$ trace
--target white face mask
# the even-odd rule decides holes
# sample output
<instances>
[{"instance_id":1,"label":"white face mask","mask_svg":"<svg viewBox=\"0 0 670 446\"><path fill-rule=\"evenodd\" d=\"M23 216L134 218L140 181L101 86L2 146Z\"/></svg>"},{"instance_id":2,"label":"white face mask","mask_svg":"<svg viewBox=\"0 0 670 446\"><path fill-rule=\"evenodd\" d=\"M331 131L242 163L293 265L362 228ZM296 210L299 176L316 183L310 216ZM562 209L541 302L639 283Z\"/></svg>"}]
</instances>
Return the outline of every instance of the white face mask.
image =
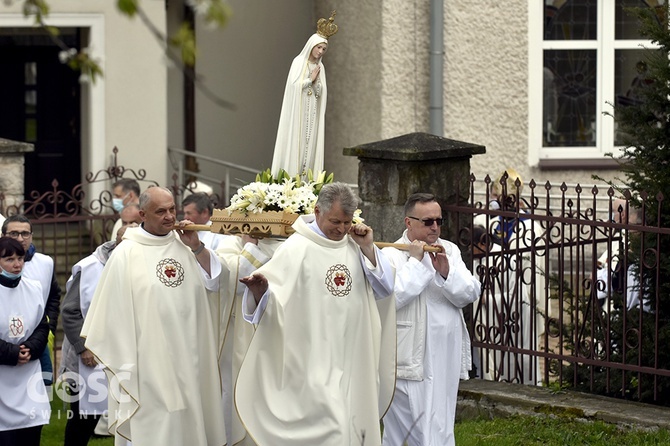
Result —
<instances>
[{"instance_id":1,"label":"white face mask","mask_svg":"<svg viewBox=\"0 0 670 446\"><path fill-rule=\"evenodd\" d=\"M121 198L113 198L112 201L112 206L115 211L120 213L124 208L125 207L123 202L127 195L125 197Z\"/></svg>"},{"instance_id":2,"label":"white face mask","mask_svg":"<svg viewBox=\"0 0 670 446\"><path fill-rule=\"evenodd\" d=\"M14 280L20 278L22 274L22 271L17 274L9 272L5 270L0 270L0 275L1 275L10 279Z\"/></svg>"},{"instance_id":3,"label":"white face mask","mask_svg":"<svg viewBox=\"0 0 670 446\"><path fill-rule=\"evenodd\" d=\"M112 201L112 205L113 209L117 212L121 212L122 211L124 207L122 198L113 198Z\"/></svg>"}]
</instances>

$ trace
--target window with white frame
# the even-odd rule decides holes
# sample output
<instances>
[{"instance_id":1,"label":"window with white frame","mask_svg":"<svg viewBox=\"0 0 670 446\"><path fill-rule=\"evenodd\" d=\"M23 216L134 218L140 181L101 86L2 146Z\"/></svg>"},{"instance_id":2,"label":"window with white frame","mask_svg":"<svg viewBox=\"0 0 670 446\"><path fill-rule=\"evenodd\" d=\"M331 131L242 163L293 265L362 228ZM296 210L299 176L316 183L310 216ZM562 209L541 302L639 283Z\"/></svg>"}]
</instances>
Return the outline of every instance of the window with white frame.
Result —
<instances>
[{"instance_id":1,"label":"window with white frame","mask_svg":"<svg viewBox=\"0 0 670 446\"><path fill-rule=\"evenodd\" d=\"M637 102L639 90L648 83L642 47L653 47L652 43L640 36L638 19L628 8L655 8L660 21L665 0L533 0L529 9L529 157L532 165L541 164L545 161L571 160L573 166L579 166L579 161L602 160L606 152L618 152L616 128L613 118L602 113L613 111L611 104L628 105Z\"/></svg>"}]
</instances>

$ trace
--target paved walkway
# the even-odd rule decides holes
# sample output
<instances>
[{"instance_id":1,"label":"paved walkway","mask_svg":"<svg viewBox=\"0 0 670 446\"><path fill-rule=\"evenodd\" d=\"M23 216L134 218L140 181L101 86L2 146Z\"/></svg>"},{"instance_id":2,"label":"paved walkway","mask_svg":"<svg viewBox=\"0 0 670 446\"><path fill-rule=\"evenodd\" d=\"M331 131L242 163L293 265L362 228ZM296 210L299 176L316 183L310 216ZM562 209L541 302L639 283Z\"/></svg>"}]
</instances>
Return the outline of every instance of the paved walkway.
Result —
<instances>
[{"instance_id":1,"label":"paved walkway","mask_svg":"<svg viewBox=\"0 0 670 446\"><path fill-rule=\"evenodd\" d=\"M562 391L554 394L548 388L488 381L477 379L460 382L457 419L470 419L480 417L496 418L517 414L530 415L547 414L564 415L622 425L632 425L643 428L661 428L670 429L670 408L632 402L617 399L571 391Z\"/></svg>"}]
</instances>

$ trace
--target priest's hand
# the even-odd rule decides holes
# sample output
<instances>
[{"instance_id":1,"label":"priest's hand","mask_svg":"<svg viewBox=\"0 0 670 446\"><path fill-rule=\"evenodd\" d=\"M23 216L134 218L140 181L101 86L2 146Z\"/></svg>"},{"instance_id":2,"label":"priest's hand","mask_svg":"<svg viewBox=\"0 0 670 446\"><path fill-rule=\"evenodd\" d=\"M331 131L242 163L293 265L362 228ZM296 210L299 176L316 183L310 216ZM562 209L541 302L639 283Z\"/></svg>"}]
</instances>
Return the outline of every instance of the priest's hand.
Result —
<instances>
[{"instance_id":1,"label":"priest's hand","mask_svg":"<svg viewBox=\"0 0 670 446\"><path fill-rule=\"evenodd\" d=\"M97 364L97 362L93 354L87 349L80 354L80 355L82 362L85 366L91 367L95 367Z\"/></svg>"},{"instance_id":2,"label":"priest's hand","mask_svg":"<svg viewBox=\"0 0 670 446\"><path fill-rule=\"evenodd\" d=\"M200 246L200 242L197 231L189 231L181 229L188 225L195 224L191 221L186 219L181 221L176 225L178 234L181 240L194 252Z\"/></svg>"},{"instance_id":3,"label":"priest's hand","mask_svg":"<svg viewBox=\"0 0 670 446\"><path fill-rule=\"evenodd\" d=\"M209 275L211 275L211 263L209 251L205 247L204 243L200 241L197 231L188 231L181 228L194 223L189 220L181 220L176 226L177 233L184 244L190 248L195 255L198 262L203 269Z\"/></svg>"},{"instance_id":4,"label":"priest's hand","mask_svg":"<svg viewBox=\"0 0 670 446\"><path fill-rule=\"evenodd\" d=\"M439 247L441 251L437 253L429 252L434 269L446 280L450 271L450 267L447 255L444 248L441 244L437 243L431 246Z\"/></svg>"},{"instance_id":5,"label":"priest's hand","mask_svg":"<svg viewBox=\"0 0 670 446\"><path fill-rule=\"evenodd\" d=\"M268 290L268 282L266 278L260 273L256 273L239 279L241 283L245 284L249 289L253 295L257 305L262 297Z\"/></svg>"},{"instance_id":6,"label":"priest's hand","mask_svg":"<svg viewBox=\"0 0 670 446\"><path fill-rule=\"evenodd\" d=\"M349 234L352 239L358 244L362 252L375 267L376 265L376 259L374 249L373 229L361 222L350 227Z\"/></svg>"}]
</instances>

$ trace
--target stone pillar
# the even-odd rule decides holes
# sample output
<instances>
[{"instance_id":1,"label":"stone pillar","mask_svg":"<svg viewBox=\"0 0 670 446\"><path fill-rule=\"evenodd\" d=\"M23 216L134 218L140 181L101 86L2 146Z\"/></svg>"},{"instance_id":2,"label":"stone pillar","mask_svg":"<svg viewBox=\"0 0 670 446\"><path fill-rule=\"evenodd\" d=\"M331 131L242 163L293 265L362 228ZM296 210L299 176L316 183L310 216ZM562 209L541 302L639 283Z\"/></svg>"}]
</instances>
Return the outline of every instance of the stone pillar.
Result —
<instances>
[{"instance_id":1,"label":"stone pillar","mask_svg":"<svg viewBox=\"0 0 670 446\"><path fill-rule=\"evenodd\" d=\"M0 175L0 198L4 197L4 202L0 199L0 213L4 213L8 206L14 206L20 204L24 198L24 182L25 178L24 155L25 153L34 151L34 145L29 143L21 142L0 138L0 171L2 171L2 175Z\"/></svg>"},{"instance_id":2,"label":"stone pillar","mask_svg":"<svg viewBox=\"0 0 670 446\"><path fill-rule=\"evenodd\" d=\"M362 215L366 222L375 230L375 241L393 242L401 236L404 229L404 203L411 194L417 192L426 192L434 194L442 207L445 221L441 229L443 238L454 241L456 237L456 215L445 210L446 205L467 205L469 196L470 159L472 155L485 153L484 146L449 139L425 133L413 133L394 138L344 149L344 155L358 156L359 162L358 181ZM468 224L461 221L461 227Z\"/></svg>"}]
</instances>

